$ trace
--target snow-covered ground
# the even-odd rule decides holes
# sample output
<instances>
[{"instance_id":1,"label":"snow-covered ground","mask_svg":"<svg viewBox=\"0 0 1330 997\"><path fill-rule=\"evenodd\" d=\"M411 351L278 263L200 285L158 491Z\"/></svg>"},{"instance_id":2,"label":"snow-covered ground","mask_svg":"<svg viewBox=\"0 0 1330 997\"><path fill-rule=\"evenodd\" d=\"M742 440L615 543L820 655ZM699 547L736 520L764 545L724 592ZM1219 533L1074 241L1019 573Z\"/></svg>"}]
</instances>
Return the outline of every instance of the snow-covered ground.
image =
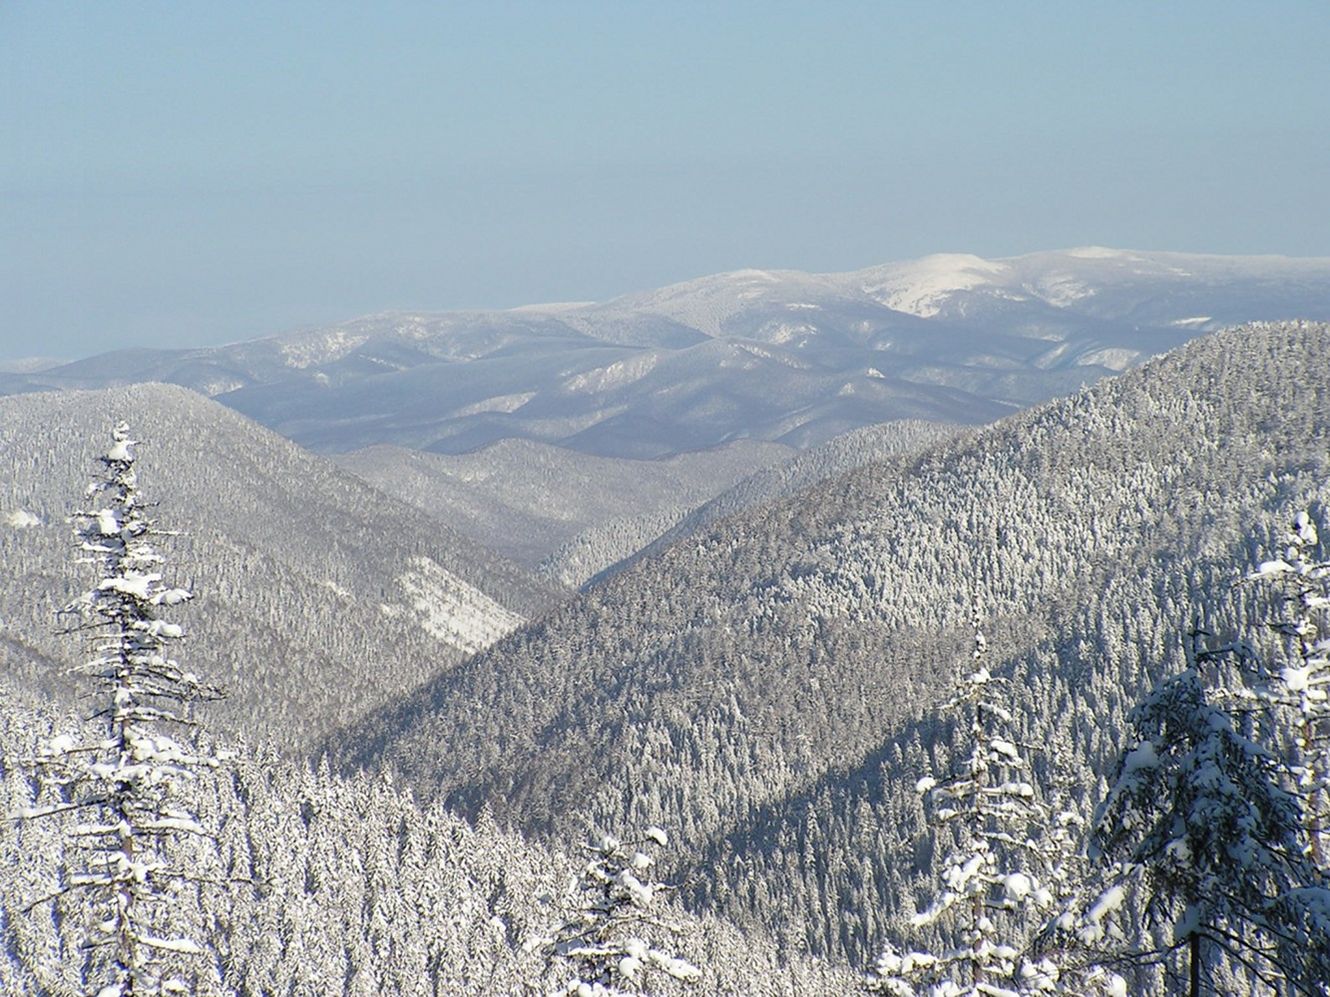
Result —
<instances>
[{"instance_id":1,"label":"snow-covered ground","mask_svg":"<svg viewBox=\"0 0 1330 997\"><path fill-rule=\"evenodd\" d=\"M410 601L409 609L398 604L384 604L381 609L389 618L397 618L408 614L431 635L467 653L473 653L490 645L525 622L523 617L508 610L481 591L426 557L417 557L397 580Z\"/></svg>"}]
</instances>

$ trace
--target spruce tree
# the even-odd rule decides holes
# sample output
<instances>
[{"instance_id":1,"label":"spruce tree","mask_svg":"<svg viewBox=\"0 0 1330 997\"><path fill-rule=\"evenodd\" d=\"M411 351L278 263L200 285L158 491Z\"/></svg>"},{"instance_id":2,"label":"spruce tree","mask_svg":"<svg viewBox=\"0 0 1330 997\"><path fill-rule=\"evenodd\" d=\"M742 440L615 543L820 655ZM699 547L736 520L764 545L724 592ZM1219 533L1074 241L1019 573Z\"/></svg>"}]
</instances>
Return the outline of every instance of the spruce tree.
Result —
<instances>
[{"instance_id":1,"label":"spruce tree","mask_svg":"<svg viewBox=\"0 0 1330 997\"><path fill-rule=\"evenodd\" d=\"M115 426L109 451L99 459L104 473L87 490L88 507L73 515L80 561L96 568L96 584L68 608L83 620L77 632L90 632L94 656L79 670L95 684L100 705L91 718L102 727L96 738L64 733L40 746L35 762L45 795L26 817L70 815L61 881L47 900L83 919L86 957L82 973L87 992L98 997L142 997L189 992L181 959L201 952L199 944L178 931L198 874L180 863L182 838L210 839L189 805L188 783L219 765L218 756L198 746L193 704L220 697L220 692L171 658L171 646L184 635L180 625L167 619L168 611L191 598L190 591L165 583L153 539L166 535L156 527L140 494L135 467L134 442L125 424Z\"/></svg>"},{"instance_id":2,"label":"spruce tree","mask_svg":"<svg viewBox=\"0 0 1330 997\"><path fill-rule=\"evenodd\" d=\"M554 943L553 956L573 977L559 992L575 997L615 997L638 992L644 978L655 972L689 984L702 977L699 968L659 948L648 938L661 933L673 935L683 931L682 923L671 917L659 902L670 887L653 880L649 871L655 863L650 847L666 845L667 835L662 829L652 826L638 840L623 841L611 835L602 835L585 846L588 859L580 881L580 903L574 915L560 929Z\"/></svg>"},{"instance_id":3,"label":"spruce tree","mask_svg":"<svg viewBox=\"0 0 1330 997\"><path fill-rule=\"evenodd\" d=\"M1287 642L1287 658L1266 666L1260 658L1252 658L1259 671L1254 691L1283 712L1292 714L1293 772L1304 801L1304 820L1311 856L1321 869L1330 868L1330 562L1316 557L1319 541L1318 530L1310 515L1305 510L1297 514L1286 536L1284 556L1262 563L1247 579L1265 583L1276 589L1279 613L1268 625Z\"/></svg>"},{"instance_id":4,"label":"spruce tree","mask_svg":"<svg viewBox=\"0 0 1330 997\"><path fill-rule=\"evenodd\" d=\"M974 606L974 639L971 667L958 678L956 689L946 708L963 716L968 750L955 774L941 781L927 775L916 786L929 796L934 824L954 833L955 845L943 862L942 888L929 908L911 919L916 928L949 917L959 946L943 953L883 951L868 981L869 990L901 997L918 993L949 995L1008 993L1027 979L1034 989L1055 973L1052 967L1035 967L1024 959L1025 929L1053 899L1038 877L1053 838L1040 832L1049 818L1028 777L1029 768L1011 732L1013 716L994 694L1005 682L990 673L983 661L987 648L978 602Z\"/></svg>"},{"instance_id":5,"label":"spruce tree","mask_svg":"<svg viewBox=\"0 0 1330 997\"><path fill-rule=\"evenodd\" d=\"M1128 964L1161 965L1176 978L1175 962L1186 965L1186 991L1194 997L1214 987L1212 966L1219 961L1266 984L1304 994L1324 994L1330 977L1330 895L1322 876L1308 858L1300 800L1284 788L1290 777L1283 759L1243 734L1233 715L1213 703L1199 670L1232 648L1210 651L1199 647L1199 634L1193 634L1188 647L1189 668L1159 684L1129 715L1134 740L1120 755L1109 793L1095 812L1089 854L1104 876L1080 921L1078 932L1083 944L1119 950L1112 957ZM1145 920L1141 925L1118 925L1116 915L1133 894Z\"/></svg>"}]
</instances>

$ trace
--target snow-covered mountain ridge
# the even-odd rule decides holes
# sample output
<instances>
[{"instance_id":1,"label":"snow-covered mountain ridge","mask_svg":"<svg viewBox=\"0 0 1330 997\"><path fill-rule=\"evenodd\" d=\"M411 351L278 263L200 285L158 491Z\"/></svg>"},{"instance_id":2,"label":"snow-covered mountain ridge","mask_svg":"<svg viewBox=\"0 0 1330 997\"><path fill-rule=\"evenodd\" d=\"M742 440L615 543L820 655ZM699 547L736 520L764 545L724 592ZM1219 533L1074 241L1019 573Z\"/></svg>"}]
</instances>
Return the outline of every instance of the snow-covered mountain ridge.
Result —
<instances>
[{"instance_id":1,"label":"snow-covered mountain ridge","mask_svg":"<svg viewBox=\"0 0 1330 997\"><path fill-rule=\"evenodd\" d=\"M750 269L705 277L602 302L533 306L505 311L373 315L337 325L212 349L123 351L49 369L0 374L0 393L160 380L198 389L311 449L340 453L381 443L458 455L507 438L531 439L605 457L660 457L749 437L804 448L861 426L908 418L957 423L985 422L1115 373L1216 328L1255 319L1330 318L1330 259L1218 256L1083 248L993 260L948 253L836 275Z\"/></svg>"},{"instance_id":2,"label":"snow-covered mountain ridge","mask_svg":"<svg viewBox=\"0 0 1330 997\"><path fill-rule=\"evenodd\" d=\"M181 620L191 638L183 654L234 694L212 714L219 728L273 735L285 747L300 748L365 711L392 701L419 682L538 615L560 597L555 590L408 505L397 502L343 470L204 397L171 385L145 385L97 392L59 392L0 398L0 565L0 673L38 698L69 702L71 679L67 672L88 650L53 614L92 581L76 561L66 516L77 506L114 421L126 417L141 444L139 470L145 497L158 506L161 526L181 533L162 544L168 575L199 590Z\"/></svg>"}]
</instances>

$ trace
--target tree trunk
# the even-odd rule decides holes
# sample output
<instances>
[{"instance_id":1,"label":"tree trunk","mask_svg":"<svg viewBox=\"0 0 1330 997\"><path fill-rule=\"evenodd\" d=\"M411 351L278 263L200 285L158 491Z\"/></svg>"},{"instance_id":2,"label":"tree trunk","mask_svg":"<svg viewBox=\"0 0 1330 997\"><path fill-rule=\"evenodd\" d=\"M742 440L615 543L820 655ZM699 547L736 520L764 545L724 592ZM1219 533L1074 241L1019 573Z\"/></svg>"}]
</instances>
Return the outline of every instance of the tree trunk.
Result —
<instances>
[{"instance_id":1,"label":"tree trunk","mask_svg":"<svg viewBox=\"0 0 1330 997\"><path fill-rule=\"evenodd\" d=\"M1322 828L1320 816L1323 787L1322 780L1316 777L1324 773L1320 769L1323 764L1317 754L1314 724L1304 707L1302 734L1303 749L1307 754L1306 763L1311 770L1313 778L1304 813L1304 826L1307 828L1313 862L1320 868L1326 868L1326 858L1321 840ZM1303 657L1304 663L1311 654L1309 650Z\"/></svg>"},{"instance_id":2,"label":"tree trunk","mask_svg":"<svg viewBox=\"0 0 1330 997\"><path fill-rule=\"evenodd\" d=\"M1189 991L1190 997L1200 997L1201 989L1200 934L1192 934L1189 942L1190 956L1190 982Z\"/></svg>"}]
</instances>

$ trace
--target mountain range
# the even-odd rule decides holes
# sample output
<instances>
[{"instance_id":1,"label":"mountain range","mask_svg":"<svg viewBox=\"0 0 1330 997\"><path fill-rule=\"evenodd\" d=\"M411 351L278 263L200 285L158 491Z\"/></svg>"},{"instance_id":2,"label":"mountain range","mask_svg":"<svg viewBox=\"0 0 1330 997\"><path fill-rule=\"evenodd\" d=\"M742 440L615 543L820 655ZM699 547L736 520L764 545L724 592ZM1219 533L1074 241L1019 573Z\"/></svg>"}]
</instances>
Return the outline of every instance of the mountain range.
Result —
<instances>
[{"instance_id":1,"label":"mountain range","mask_svg":"<svg viewBox=\"0 0 1330 997\"><path fill-rule=\"evenodd\" d=\"M1182 663L1181 635L1195 627L1271 649L1268 597L1233 582L1266 557L1298 510L1330 523L1330 261L1083 249L996 260L953 254L837 275L742 270L604 302L440 315L387 315L215 349L123 351L69 364L12 364L0 379L0 678L11 699L6 744L62 723L50 710L87 711L68 672L87 652L56 612L84 586L67 526L115 420L127 418L139 443L141 484L164 526L168 573L197 592L178 615L190 636L181 654L232 695L210 713L220 737L268 741L296 768L247 771L218 796L238 868L261 860L260 838L295 842L285 875L305 880L267 908L239 903L225 917L306 922L320 903L338 907L329 936L299 935L316 959L308 974L269 948L273 927L235 932L246 952L229 971L296 989L324 972L442 980L428 960L472 950L467 931L490 931L464 970L517 981L538 970L518 939L554 909L544 893L570 866L556 851L588 830L667 827L674 850L663 872L727 959L726 987L742 993L743 930L762 974L788 959L815 992L844 992L845 977L818 960L864 967L886 942L917 937L910 916L927 903L937 836L914 789L921 774L950 771L960 736L946 702L970 646L976 605L1039 791L1085 817L1101 794L1134 700ZM471 847L479 851L430 955L385 923L399 893L423 910L438 901L422 867ZM28 922L5 945L16 980L53 928ZM374 939L415 954L384 961ZM375 889L357 883L356 863L374 867ZM4 783L13 800L30 791L21 777Z\"/></svg>"},{"instance_id":2,"label":"mountain range","mask_svg":"<svg viewBox=\"0 0 1330 997\"><path fill-rule=\"evenodd\" d=\"M781 469L790 456L862 428L885 441L884 425L981 424L1117 373L1216 328L1252 319L1330 318L1330 259L1216 256L1086 248L993 260L952 253L840 274L748 270L716 275L598 303L532 306L505 311L382 315L213 349L119 351L67 364L13 364L0 375L0 394L161 381L198 390L309 449L327 453L374 486L559 586L581 586L666 535L676 539L692 528L691 515L748 474L767 469L769 485L795 472ZM733 495L704 515L733 506Z\"/></svg>"},{"instance_id":3,"label":"mountain range","mask_svg":"<svg viewBox=\"0 0 1330 997\"><path fill-rule=\"evenodd\" d=\"M1330 259L1211 256L1088 248L994 260L955 253L839 274L752 270L716 275L594 304L534 306L506 311L377 315L333 326L216 348L122 351L33 372L0 374L0 393L165 380L209 395L311 450L341 453L381 444L460 455L501 439L529 439L604 457L652 458L709 448L746 437L803 449L854 428L899 419L983 423L1114 374L1209 330L1253 319L1330 319Z\"/></svg>"}]
</instances>

